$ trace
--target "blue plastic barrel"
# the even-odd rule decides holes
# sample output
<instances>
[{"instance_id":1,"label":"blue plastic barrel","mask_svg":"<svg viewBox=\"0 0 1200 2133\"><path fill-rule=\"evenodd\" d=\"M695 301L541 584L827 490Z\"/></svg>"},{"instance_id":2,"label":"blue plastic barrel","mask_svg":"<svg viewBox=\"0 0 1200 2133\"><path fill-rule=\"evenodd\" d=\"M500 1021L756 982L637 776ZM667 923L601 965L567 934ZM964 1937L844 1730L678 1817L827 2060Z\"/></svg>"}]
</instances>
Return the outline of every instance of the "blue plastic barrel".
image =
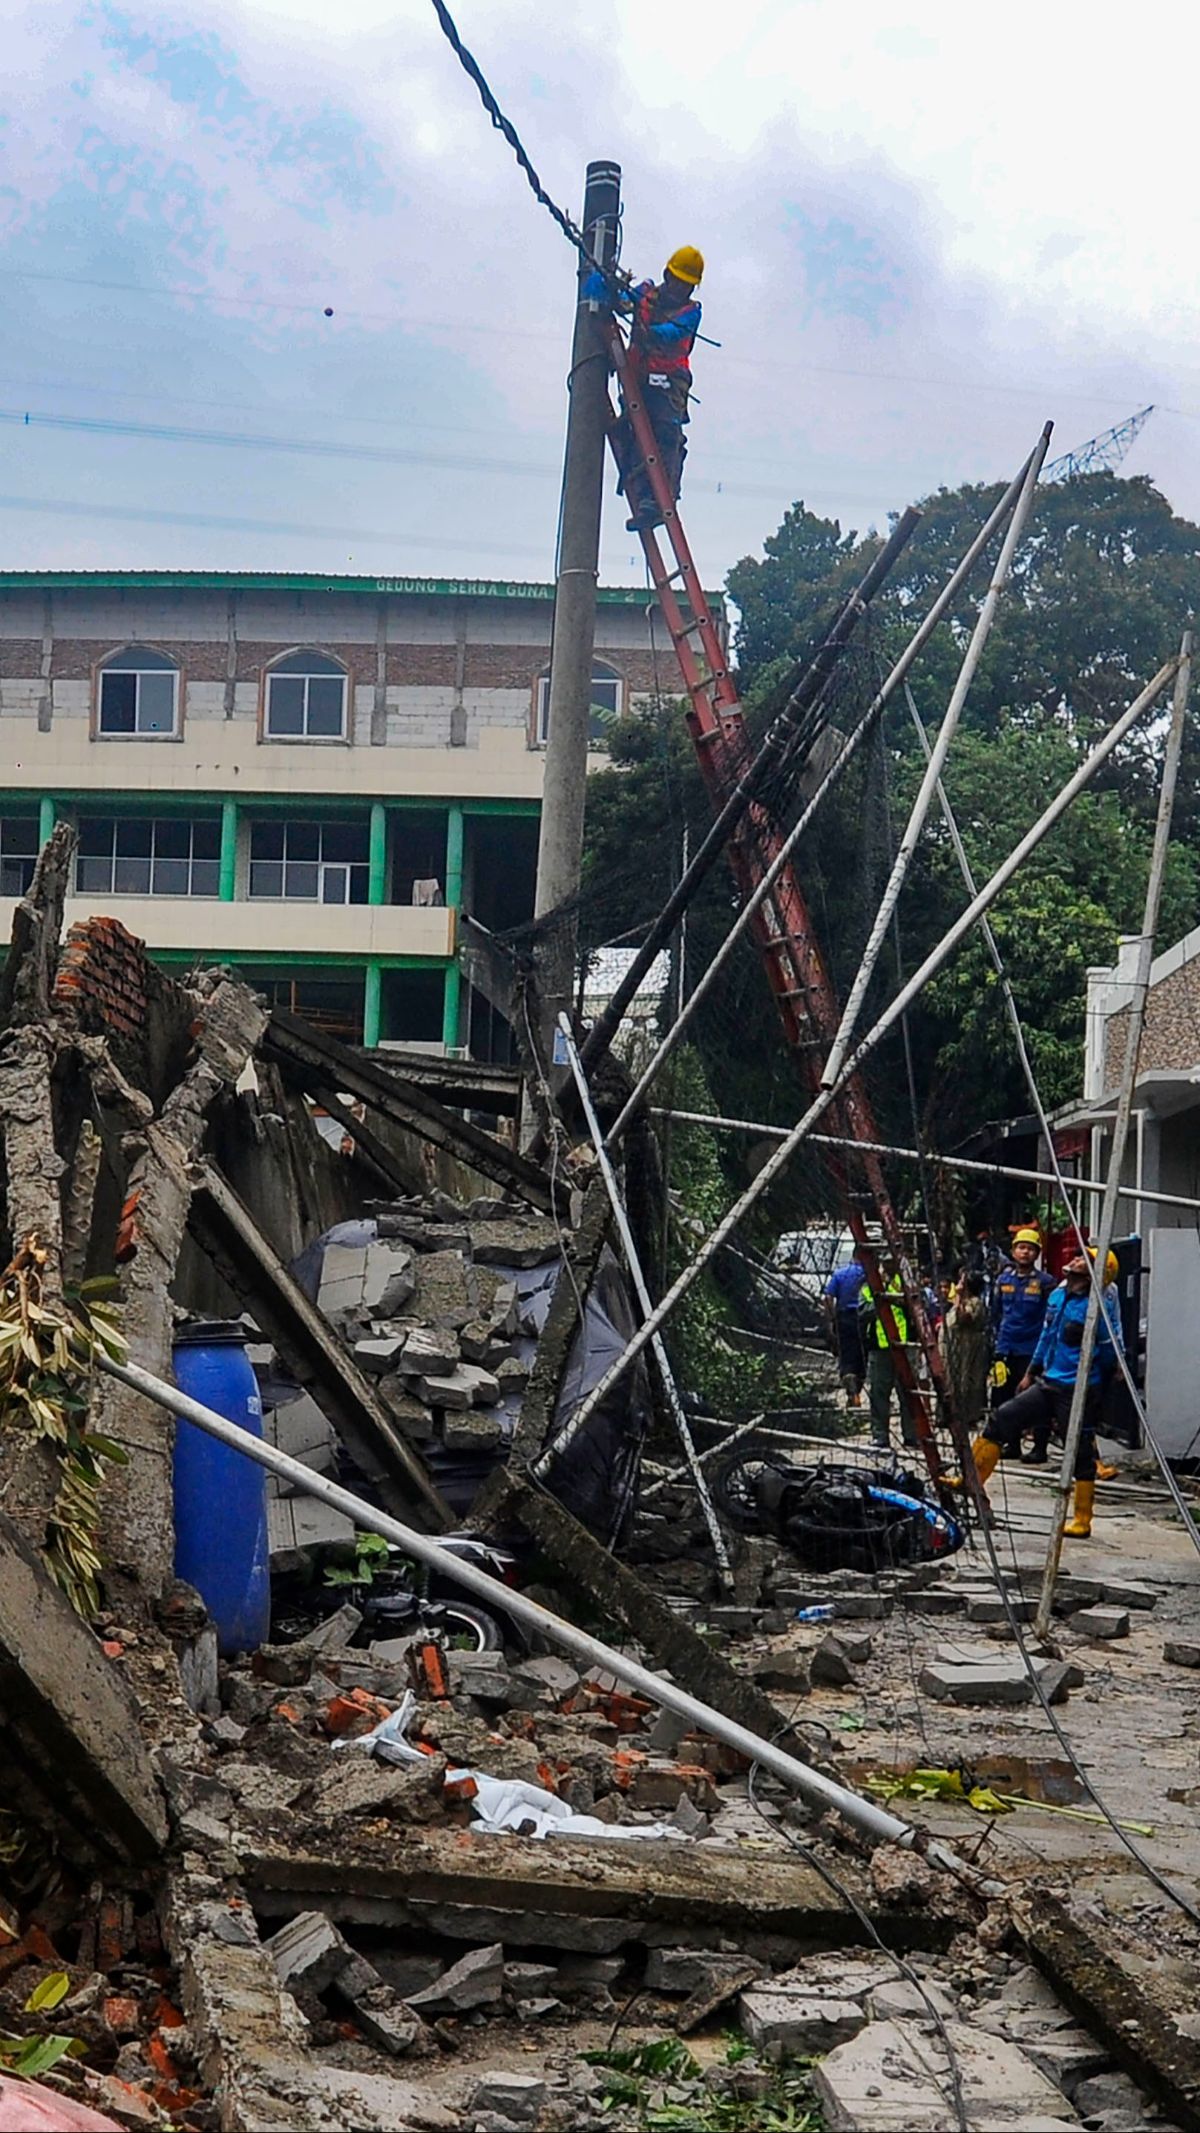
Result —
<instances>
[{"instance_id":1,"label":"blue plastic barrel","mask_svg":"<svg viewBox=\"0 0 1200 2133\"><path fill-rule=\"evenodd\" d=\"M183 1420L176 1423L174 1468L175 1574L198 1590L215 1625L221 1654L228 1656L255 1649L268 1640L270 1624L269 1557L265 1471L248 1458ZM191 1321L178 1330L173 1351L174 1373L179 1390L260 1438L263 1433L261 1401L242 1326L225 1322Z\"/></svg>"}]
</instances>

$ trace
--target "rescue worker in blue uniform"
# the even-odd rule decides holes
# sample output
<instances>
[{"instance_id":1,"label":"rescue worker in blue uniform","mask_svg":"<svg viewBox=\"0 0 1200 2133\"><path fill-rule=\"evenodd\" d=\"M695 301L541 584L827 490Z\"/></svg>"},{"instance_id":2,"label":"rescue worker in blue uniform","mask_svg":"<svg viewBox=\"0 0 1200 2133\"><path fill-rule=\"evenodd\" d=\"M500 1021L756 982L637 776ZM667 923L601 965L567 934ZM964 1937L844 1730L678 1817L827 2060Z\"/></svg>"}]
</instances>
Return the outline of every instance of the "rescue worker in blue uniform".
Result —
<instances>
[{"instance_id":1,"label":"rescue worker in blue uniform","mask_svg":"<svg viewBox=\"0 0 1200 2133\"><path fill-rule=\"evenodd\" d=\"M827 1318L836 1342L839 1376L849 1404L853 1407L860 1406L865 1370L863 1342L859 1319L859 1304L866 1273L856 1258L847 1265L833 1269L825 1285L823 1299Z\"/></svg>"},{"instance_id":2,"label":"rescue worker in blue uniform","mask_svg":"<svg viewBox=\"0 0 1200 2133\"><path fill-rule=\"evenodd\" d=\"M1090 1284L1088 1261L1082 1252L1065 1267L1063 1280L1049 1296L1040 1334L1028 1370L1018 1386L1017 1393L991 1416L981 1435L974 1440L972 1450L980 1481L985 1485L1007 1445L1018 1444L1024 1431L1045 1421L1054 1435L1064 1438L1078 1370ZM1116 1257L1109 1252L1105 1269L1104 1310L1100 1313L1076 1461L1073 1517L1063 1528L1065 1538L1090 1537L1098 1460L1096 1434L1103 1389L1115 1372L1121 1335L1118 1299L1114 1283ZM961 1485L960 1477L950 1477L952 1485Z\"/></svg>"},{"instance_id":3,"label":"rescue worker in blue uniform","mask_svg":"<svg viewBox=\"0 0 1200 2133\"><path fill-rule=\"evenodd\" d=\"M690 357L701 322L701 305L696 293L704 272L704 257L696 247L684 244L668 258L661 283L645 281L618 295L598 272L587 277L582 292L585 299L606 301L631 314L630 363L633 378L639 387L654 434L667 487L674 498L679 496L686 449L685 431L692 380ZM623 413L616 427L617 456L625 472L621 486L631 511L626 530L635 531L662 523L662 515L639 455L628 416Z\"/></svg>"},{"instance_id":4,"label":"rescue worker in blue uniform","mask_svg":"<svg viewBox=\"0 0 1200 2133\"><path fill-rule=\"evenodd\" d=\"M991 1300L994 1349L991 1404L995 1410L1011 1399L1018 1384L1025 1378L1042 1329L1048 1299L1055 1286L1054 1278L1037 1264L1042 1246L1039 1232L1031 1226L1019 1228L1013 1236L1010 1263L1003 1267L993 1282ZM1049 1423L1034 1428L1032 1450L1021 1455L1023 1464L1045 1464L1048 1456Z\"/></svg>"}]
</instances>

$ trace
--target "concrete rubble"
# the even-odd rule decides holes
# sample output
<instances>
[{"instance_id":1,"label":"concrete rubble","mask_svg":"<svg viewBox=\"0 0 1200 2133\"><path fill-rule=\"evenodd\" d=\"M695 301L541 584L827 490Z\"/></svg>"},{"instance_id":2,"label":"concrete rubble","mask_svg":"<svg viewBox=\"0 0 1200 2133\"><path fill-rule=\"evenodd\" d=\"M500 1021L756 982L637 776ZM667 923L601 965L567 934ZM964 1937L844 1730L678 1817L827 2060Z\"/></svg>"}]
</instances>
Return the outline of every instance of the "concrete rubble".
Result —
<instances>
[{"instance_id":1,"label":"concrete rubble","mask_svg":"<svg viewBox=\"0 0 1200 2133\"><path fill-rule=\"evenodd\" d=\"M337 1478L431 1530L470 1517L511 1543L541 1598L845 1783L882 1797L964 1849L978 1839L979 1871L960 1879L902 1847L870 1852L711 1736L514 1630L497 1584L494 1649L393 1598L342 1512L274 1482L269 1493L271 1640L218 1659L216 1631L197 1592L171 1578L170 1432L107 1380L101 1397L121 1468L101 1611L86 1627L49 1578L22 1446L3 1444L13 1491L0 1515L0 2022L8 2033L64 2031L83 2049L47 2069L45 2083L128 2126L230 2132L633 2133L654 2106L700 2128L821 2113L848 2133L941 2133L956 2122L955 2079L972 2133L1200 2125L1197 2047L1177 2005L1197 1952L1105 1832L1047 1727L1010 1619L1029 1620L1040 1570L1033 1551L1002 1555L1003 1595L983 1551L877 1575L815 1572L762 1536L733 1535L733 1592L722 1592L691 1487L672 1481L625 1520L613 1551L528 1481L570 1367L574 1286L602 1266L607 1211L574 1156L564 1181L448 1110L403 1076L276 1015L230 980L189 988L154 974L123 928L73 940L55 991L54 897L31 904L25 943L46 983L27 997L26 1048L55 1061L63 1115L22 1112L19 1182L54 1237L59 1179L95 1104L110 1127L91 1215L92 1260L117 1267L136 1358L168 1371L175 1311L242 1316L268 1435L315 1475ZM1059 1582L1053 1647L1033 1655L1041 1689L1086 1740L1084 1760L1114 1771L1119 1814L1150 1815L1190 1877L1189 1810L1199 1802L1194 1579L1169 1548L1073 1557ZM373 1123L337 1154L314 1132L310 1105L348 1095ZM479 1782L529 1788L507 1834L479 1826ZM528 1834L531 1795L597 1833Z\"/></svg>"}]
</instances>

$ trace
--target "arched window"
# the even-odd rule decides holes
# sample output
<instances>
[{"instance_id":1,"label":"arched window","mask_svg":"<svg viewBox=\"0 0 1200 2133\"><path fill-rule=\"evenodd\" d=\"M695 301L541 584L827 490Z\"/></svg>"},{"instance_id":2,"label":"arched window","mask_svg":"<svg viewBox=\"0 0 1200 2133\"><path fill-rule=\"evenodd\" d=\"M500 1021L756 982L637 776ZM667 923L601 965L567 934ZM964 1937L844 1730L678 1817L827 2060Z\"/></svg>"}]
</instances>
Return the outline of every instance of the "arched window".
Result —
<instances>
[{"instance_id":1,"label":"arched window","mask_svg":"<svg viewBox=\"0 0 1200 2133\"><path fill-rule=\"evenodd\" d=\"M107 657L99 671L96 731L100 737L170 738L179 732L179 670L175 661L161 652L134 644Z\"/></svg>"},{"instance_id":2,"label":"arched window","mask_svg":"<svg viewBox=\"0 0 1200 2133\"><path fill-rule=\"evenodd\" d=\"M593 663L589 725L589 742L594 747L603 748L607 746L611 724L622 715L624 708L624 682L614 670L598 661ZM548 733L549 689L549 672L539 678L537 686L537 737L539 745L545 745Z\"/></svg>"},{"instance_id":3,"label":"arched window","mask_svg":"<svg viewBox=\"0 0 1200 2133\"><path fill-rule=\"evenodd\" d=\"M347 676L343 666L328 655L313 651L296 651L277 661L267 672L264 723L264 736L268 739L343 740L346 732Z\"/></svg>"}]
</instances>

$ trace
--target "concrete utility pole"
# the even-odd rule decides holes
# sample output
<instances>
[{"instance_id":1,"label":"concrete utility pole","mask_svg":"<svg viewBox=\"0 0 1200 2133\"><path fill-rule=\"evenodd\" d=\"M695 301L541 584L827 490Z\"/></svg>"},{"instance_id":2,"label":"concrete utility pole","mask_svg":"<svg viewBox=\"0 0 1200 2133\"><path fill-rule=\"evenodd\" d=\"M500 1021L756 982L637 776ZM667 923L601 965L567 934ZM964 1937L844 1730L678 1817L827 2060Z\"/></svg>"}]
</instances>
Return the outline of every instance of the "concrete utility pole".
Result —
<instances>
[{"instance_id":1,"label":"concrete utility pole","mask_svg":"<svg viewBox=\"0 0 1200 2133\"><path fill-rule=\"evenodd\" d=\"M571 370L560 533L548 693L548 723L534 914L540 918L578 892L582 853L599 548L608 415L608 366L599 310L582 300L582 286L591 268L581 257ZM620 209L620 166L608 160L588 164L582 226L592 256L606 267L615 263ZM545 942L537 962L543 1005L541 1032L549 1058L558 1014L571 1008L577 929L572 917Z\"/></svg>"}]
</instances>

